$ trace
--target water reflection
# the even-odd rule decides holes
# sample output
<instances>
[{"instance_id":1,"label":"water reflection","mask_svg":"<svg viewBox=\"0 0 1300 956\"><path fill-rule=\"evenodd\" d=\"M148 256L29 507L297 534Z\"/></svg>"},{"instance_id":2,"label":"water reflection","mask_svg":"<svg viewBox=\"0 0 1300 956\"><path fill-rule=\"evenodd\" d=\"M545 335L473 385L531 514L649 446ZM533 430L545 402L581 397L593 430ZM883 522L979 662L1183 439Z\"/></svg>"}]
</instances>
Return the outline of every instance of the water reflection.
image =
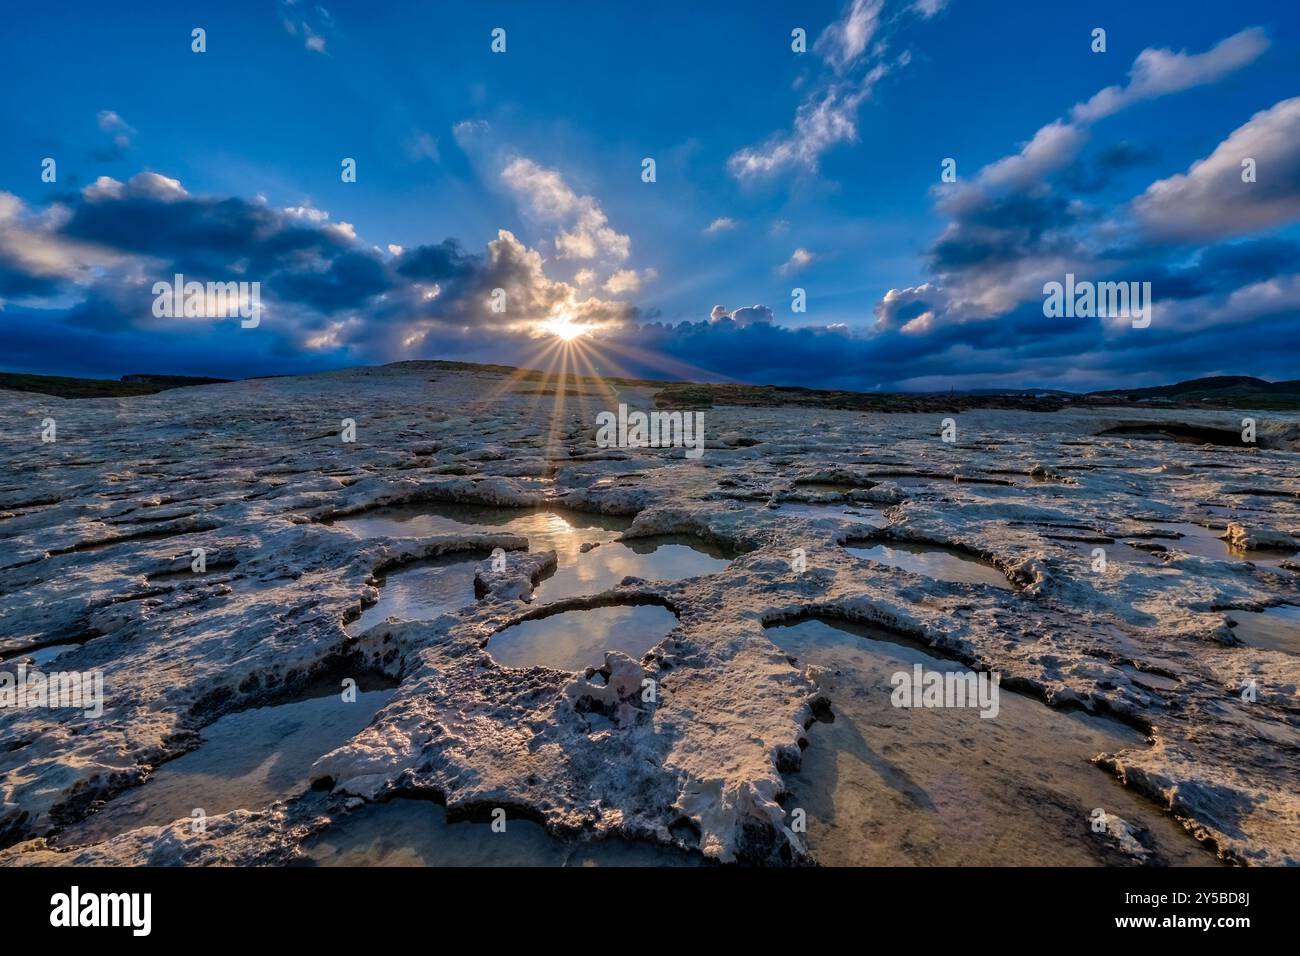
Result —
<instances>
[{"instance_id":1,"label":"water reflection","mask_svg":"<svg viewBox=\"0 0 1300 956\"><path fill-rule=\"evenodd\" d=\"M1295 654L1300 654L1300 606L1282 605L1256 612L1233 610L1229 616L1237 624L1233 629L1233 634L1249 646Z\"/></svg>"},{"instance_id":2,"label":"water reflection","mask_svg":"<svg viewBox=\"0 0 1300 956\"><path fill-rule=\"evenodd\" d=\"M648 605L621 605L569 611L523 622L505 629L492 636L486 646L488 653L502 665L517 667L540 665L566 671L577 671L589 666L599 667L603 664L605 650L618 650L637 660L649 649L660 642L678 622L674 614L663 606Z\"/></svg>"},{"instance_id":3,"label":"water reflection","mask_svg":"<svg viewBox=\"0 0 1300 956\"><path fill-rule=\"evenodd\" d=\"M493 832L489 823L459 822L448 824L444 808L431 801L399 798L380 804L372 804L341 818L303 846L310 860L321 866L397 866L440 867L473 866L549 867L562 866L693 866L702 864L701 856L645 842L614 839L584 843L565 841L549 835L540 825L526 820L508 819L505 832Z\"/></svg>"},{"instance_id":4,"label":"water reflection","mask_svg":"<svg viewBox=\"0 0 1300 956\"><path fill-rule=\"evenodd\" d=\"M893 706L891 676L920 664L927 670L962 671L966 669L875 629L817 620L769 628L768 637L801 665L819 668L821 688L831 697L834 720L812 725L800 772L786 776L791 795L784 802L787 812L800 807L807 813L807 844L820 863L831 865L1093 865L1129 862L1090 831L1090 813L1098 806L1143 829L1155 862L1210 866L1216 859L1167 816L1089 762L1092 755L1145 745L1142 735L1116 722L1078 712L1063 712L1003 688L997 716L987 720L973 707L902 708Z\"/></svg>"},{"instance_id":5,"label":"water reflection","mask_svg":"<svg viewBox=\"0 0 1300 956\"><path fill-rule=\"evenodd\" d=\"M316 760L360 732L395 691L367 680L353 702L344 702L337 681L315 687L316 694L327 690L328 695L234 713L221 718L202 730L203 742L197 749L159 767L145 784L120 794L87 819L63 831L57 838L59 845L94 843L142 826L161 826L191 816L196 807L209 816L241 808L255 809L302 792L310 785L309 769Z\"/></svg>"},{"instance_id":6,"label":"water reflection","mask_svg":"<svg viewBox=\"0 0 1300 956\"><path fill-rule=\"evenodd\" d=\"M847 550L853 554L891 566L901 568L934 579L958 583L983 584L1014 591L1013 585L998 569L957 549L935 544L919 544L910 542L892 541L864 546L848 546Z\"/></svg>"},{"instance_id":7,"label":"water reflection","mask_svg":"<svg viewBox=\"0 0 1300 956\"><path fill-rule=\"evenodd\" d=\"M535 590L536 600L551 601L571 596L593 594L618 585L625 576L632 576L651 581L676 581L718 572L726 568L730 562L724 550L689 536L658 536L650 538L604 543L560 564L555 573L541 581Z\"/></svg>"}]
</instances>

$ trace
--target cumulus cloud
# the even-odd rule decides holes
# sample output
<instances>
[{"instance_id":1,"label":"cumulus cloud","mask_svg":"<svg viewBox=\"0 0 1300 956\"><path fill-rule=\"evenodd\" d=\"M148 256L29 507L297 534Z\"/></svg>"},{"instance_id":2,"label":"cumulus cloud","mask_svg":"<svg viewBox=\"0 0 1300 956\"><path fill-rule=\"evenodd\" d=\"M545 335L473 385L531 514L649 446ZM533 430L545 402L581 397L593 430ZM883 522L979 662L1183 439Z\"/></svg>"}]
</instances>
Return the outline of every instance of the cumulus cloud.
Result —
<instances>
[{"instance_id":1,"label":"cumulus cloud","mask_svg":"<svg viewBox=\"0 0 1300 956\"><path fill-rule=\"evenodd\" d=\"M1300 97L1284 100L1257 114L1231 134L1209 156L1194 163L1187 172L1154 182L1132 203L1135 216L1145 231L1154 238L1190 241L1214 239L1261 230L1300 219ZM1243 160L1255 161L1255 182L1243 182Z\"/></svg>"},{"instance_id":2,"label":"cumulus cloud","mask_svg":"<svg viewBox=\"0 0 1300 956\"><path fill-rule=\"evenodd\" d=\"M1020 188L1040 182L1049 174L1073 162L1087 139L1087 127L1132 105L1214 82L1254 61L1269 47L1267 36L1258 28L1251 28L1224 39L1202 54L1175 53L1164 49L1148 48L1139 53L1129 71L1130 80L1126 86L1108 86L1085 102L1077 104L1069 111L1069 119L1058 119L1042 127L1016 153L989 164L980 171L976 185L992 188Z\"/></svg>"},{"instance_id":3,"label":"cumulus cloud","mask_svg":"<svg viewBox=\"0 0 1300 956\"><path fill-rule=\"evenodd\" d=\"M657 278L657 272L653 269L648 269L639 274L634 269L622 269L612 274L602 286L604 291L613 295L625 295L637 292L643 284Z\"/></svg>"},{"instance_id":4,"label":"cumulus cloud","mask_svg":"<svg viewBox=\"0 0 1300 956\"><path fill-rule=\"evenodd\" d=\"M508 162L501 171L501 180L531 214L540 220L561 226L561 230L555 238L555 247L560 258L625 261L630 254L631 238L612 229L600 204L592 196L580 195L571 188L557 170L547 169L524 157L516 157Z\"/></svg>"},{"instance_id":5,"label":"cumulus cloud","mask_svg":"<svg viewBox=\"0 0 1300 956\"><path fill-rule=\"evenodd\" d=\"M877 333L901 331L911 334L933 330L936 318L946 307L946 295L935 285L926 282L920 286L889 290L874 309L875 319L873 331Z\"/></svg>"},{"instance_id":6,"label":"cumulus cloud","mask_svg":"<svg viewBox=\"0 0 1300 956\"><path fill-rule=\"evenodd\" d=\"M738 226L738 222L734 218L724 217L715 218L704 231L707 234L716 234L733 230Z\"/></svg>"},{"instance_id":7,"label":"cumulus cloud","mask_svg":"<svg viewBox=\"0 0 1300 956\"><path fill-rule=\"evenodd\" d=\"M981 170L977 181L980 185L995 188L1019 188L1039 182L1049 173L1066 165L1075 158L1086 137L1082 130L1071 124L1058 120L1040 128L1018 153L1003 158L988 165Z\"/></svg>"},{"instance_id":8,"label":"cumulus cloud","mask_svg":"<svg viewBox=\"0 0 1300 956\"><path fill-rule=\"evenodd\" d=\"M71 239L61 232L68 215L64 207L54 207L42 213L31 210L16 196L0 191L0 307L8 299L22 299L55 295L70 282L88 282L99 269L115 265L121 259L110 250Z\"/></svg>"},{"instance_id":9,"label":"cumulus cloud","mask_svg":"<svg viewBox=\"0 0 1300 956\"><path fill-rule=\"evenodd\" d=\"M740 308L729 312L723 305L715 305L710 312L710 322L725 322L731 325L743 327L758 323L771 324L774 320L774 315L771 309L765 305L757 304L752 306Z\"/></svg>"},{"instance_id":10,"label":"cumulus cloud","mask_svg":"<svg viewBox=\"0 0 1300 956\"><path fill-rule=\"evenodd\" d=\"M895 301L882 300L876 307L876 326L914 333L1002 316L1023 303L1041 299L1043 284L1073 272L1099 280L1125 269L1152 272L1149 251L1118 246L1114 238L1131 230L1132 224L1108 219L1069 189L1085 179L1079 167L1092 124L1131 105L1218 80L1256 59L1268 46L1267 36L1253 28L1224 39L1204 53L1193 54L1146 48L1133 61L1127 85L1109 87L1041 128L1014 153L987 164L971 179L937 189L936 209L950 220L927 252L933 279L922 287L929 307L900 322L895 307L912 306L905 290L892 290ZM1204 169L1157 184L1133 205L1147 225L1147 234L1172 236L1198 227L1203 237L1231 234L1233 191L1228 191L1217 215L1211 211L1211 182L1225 185L1230 149ZM1288 111L1275 117L1258 118L1259 128L1242 134L1241 143L1261 150L1287 168L1282 138L1295 139ZM1295 177L1284 173L1271 194L1256 193L1257 204L1237 212L1239 225L1292 215L1278 194L1294 190ZM1177 207L1186 202L1187 216L1179 223ZM1098 164L1127 161L1103 155Z\"/></svg>"},{"instance_id":11,"label":"cumulus cloud","mask_svg":"<svg viewBox=\"0 0 1300 956\"><path fill-rule=\"evenodd\" d=\"M16 198L0 192L0 295L7 301L72 301L58 321L79 334L173 336L178 350L196 334L192 319L185 330L152 315L152 283L179 273L194 281L256 281L268 313L256 342L285 357L304 350L351 356L355 362L414 357L426 349L449 348L464 352L500 343L526 343L541 333L543 324L563 319L595 329L633 320L637 310L625 302L599 298L546 275L542 255L502 229L480 255L466 250L454 239L407 248L363 243L349 224L328 222L328 213L309 205L275 209L262 201L191 195L177 180L147 171L122 182L106 178L41 213L28 209ZM214 317L198 323L216 328L231 319ZM505 291L503 311L493 308L497 289ZM649 270L633 275L637 284L654 277Z\"/></svg>"}]
</instances>

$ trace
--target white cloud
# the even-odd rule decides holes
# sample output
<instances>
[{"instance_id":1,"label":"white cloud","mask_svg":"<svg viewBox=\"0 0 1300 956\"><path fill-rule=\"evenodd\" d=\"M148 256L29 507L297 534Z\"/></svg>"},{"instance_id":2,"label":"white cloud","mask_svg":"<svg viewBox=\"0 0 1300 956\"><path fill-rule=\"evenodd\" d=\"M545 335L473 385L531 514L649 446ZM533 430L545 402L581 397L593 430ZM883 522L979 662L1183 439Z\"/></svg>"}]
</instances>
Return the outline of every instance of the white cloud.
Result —
<instances>
[{"instance_id":1,"label":"white cloud","mask_svg":"<svg viewBox=\"0 0 1300 956\"><path fill-rule=\"evenodd\" d=\"M651 281L657 277L657 272L653 269L648 269L639 275L634 269L624 269L616 272L609 277L602 287L604 291L613 295L623 295L637 292L643 283Z\"/></svg>"},{"instance_id":2,"label":"white cloud","mask_svg":"<svg viewBox=\"0 0 1300 956\"><path fill-rule=\"evenodd\" d=\"M1085 103L1075 105L1070 118L1079 123L1090 123L1113 114L1134 103L1186 90L1196 86L1212 83L1254 61L1268 49L1270 43L1262 28L1252 27L1226 38L1204 53L1191 54L1163 49L1144 49L1131 66L1128 86L1110 86L1100 91Z\"/></svg>"},{"instance_id":3,"label":"white cloud","mask_svg":"<svg viewBox=\"0 0 1300 956\"><path fill-rule=\"evenodd\" d=\"M822 32L814 46L836 70L841 72L854 64L862 55L879 28L883 0L852 0L840 20L833 22Z\"/></svg>"},{"instance_id":4,"label":"white cloud","mask_svg":"<svg viewBox=\"0 0 1300 956\"><path fill-rule=\"evenodd\" d=\"M115 145L122 150L129 147L136 130L124 121L115 111L104 110L97 113L97 125L101 131L112 136Z\"/></svg>"},{"instance_id":5,"label":"white cloud","mask_svg":"<svg viewBox=\"0 0 1300 956\"><path fill-rule=\"evenodd\" d=\"M304 45L307 50L323 54L326 54L326 40L321 36L313 31L305 21L302 25L304 40Z\"/></svg>"},{"instance_id":6,"label":"white cloud","mask_svg":"<svg viewBox=\"0 0 1300 956\"><path fill-rule=\"evenodd\" d=\"M752 306L742 308L729 312L723 305L715 305L710 313L710 320L715 322L727 319L743 327L756 323L772 323L774 319L773 311L765 305L757 304Z\"/></svg>"},{"instance_id":7,"label":"white cloud","mask_svg":"<svg viewBox=\"0 0 1300 956\"><path fill-rule=\"evenodd\" d=\"M707 234L715 234L735 229L739 223L735 219L728 217L718 217L712 221L704 231Z\"/></svg>"},{"instance_id":8,"label":"white cloud","mask_svg":"<svg viewBox=\"0 0 1300 956\"><path fill-rule=\"evenodd\" d=\"M487 134L490 129L488 121L478 119L458 121L452 128L453 137L462 149L466 149L475 144L475 141Z\"/></svg>"},{"instance_id":9,"label":"white cloud","mask_svg":"<svg viewBox=\"0 0 1300 956\"><path fill-rule=\"evenodd\" d=\"M979 175L979 184L998 188L1022 188L1027 185L1039 182L1051 171L1069 164L1077 155L1086 138L1085 134L1074 125L1058 120L1039 129L1031 140L1022 146L1019 152L992 163L982 169Z\"/></svg>"},{"instance_id":10,"label":"white cloud","mask_svg":"<svg viewBox=\"0 0 1300 956\"><path fill-rule=\"evenodd\" d=\"M1186 240L1208 240L1265 229L1300 219L1300 96L1280 102L1256 115L1236 130L1207 157L1194 163L1186 172L1155 182L1133 202L1134 215L1148 234L1160 238ZM1249 158L1256 162L1256 182L1242 182L1242 160Z\"/></svg>"},{"instance_id":11,"label":"white cloud","mask_svg":"<svg viewBox=\"0 0 1300 956\"><path fill-rule=\"evenodd\" d=\"M554 241L559 258L590 259L622 261L630 255L630 238L610 227L604 211L593 197L576 194L558 171L544 168L526 158L519 157L510 161L501 172L502 181L537 219L562 227Z\"/></svg>"},{"instance_id":12,"label":"white cloud","mask_svg":"<svg viewBox=\"0 0 1300 956\"><path fill-rule=\"evenodd\" d=\"M925 19L929 19L935 16L946 8L948 0L916 0L910 8L920 16Z\"/></svg>"},{"instance_id":13,"label":"white cloud","mask_svg":"<svg viewBox=\"0 0 1300 956\"><path fill-rule=\"evenodd\" d=\"M318 209L308 204L298 206L286 207L282 210L285 214L292 218L304 220L316 223L321 223L329 219L329 213L323 210Z\"/></svg>"},{"instance_id":14,"label":"white cloud","mask_svg":"<svg viewBox=\"0 0 1300 956\"><path fill-rule=\"evenodd\" d=\"M805 248L800 247L795 249L789 259L779 267L778 272L783 276L791 275L803 269L815 259L814 255Z\"/></svg>"},{"instance_id":15,"label":"white cloud","mask_svg":"<svg viewBox=\"0 0 1300 956\"><path fill-rule=\"evenodd\" d=\"M888 71L887 67L878 64L861 81L851 84L834 84L824 91L805 100L797 109L792 132L772 136L762 146L743 148L728 159L728 169L739 181L761 179L792 168L810 172L817 171L821 155L837 144L857 141L857 112L860 105L870 94L875 85Z\"/></svg>"},{"instance_id":16,"label":"white cloud","mask_svg":"<svg viewBox=\"0 0 1300 956\"><path fill-rule=\"evenodd\" d=\"M68 239L58 233L67 215L65 207L52 207L52 212L42 215L33 215L17 196L0 191L0 263L10 263L31 276L43 279L63 279L82 282L91 280L99 269L125 261L128 257L97 246Z\"/></svg>"},{"instance_id":17,"label":"white cloud","mask_svg":"<svg viewBox=\"0 0 1300 956\"><path fill-rule=\"evenodd\" d=\"M1251 28L1224 39L1204 54L1189 54L1149 48L1139 53L1130 69L1130 81L1127 87L1112 86L1104 89L1085 102L1077 104L1070 110L1070 120L1058 119L1044 126L1016 153L989 164L980 171L977 182L981 186L1016 189L1041 182L1048 174L1073 162L1087 138L1086 128L1094 122L1137 103L1216 81L1253 61L1267 49L1269 42L1261 29Z\"/></svg>"},{"instance_id":18,"label":"white cloud","mask_svg":"<svg viewBox=\"0 0 1300 956\"><path fill-rule=\"evenodd\" d=\"M178 180L151 172L142 172L132 176L125 184L109 176L100 176L91 184L82 189L82 197L88 201L115 200L127 196L133 196L164 201L173 201L186 198L190 195Z\"/></svg>"}]
</instances>

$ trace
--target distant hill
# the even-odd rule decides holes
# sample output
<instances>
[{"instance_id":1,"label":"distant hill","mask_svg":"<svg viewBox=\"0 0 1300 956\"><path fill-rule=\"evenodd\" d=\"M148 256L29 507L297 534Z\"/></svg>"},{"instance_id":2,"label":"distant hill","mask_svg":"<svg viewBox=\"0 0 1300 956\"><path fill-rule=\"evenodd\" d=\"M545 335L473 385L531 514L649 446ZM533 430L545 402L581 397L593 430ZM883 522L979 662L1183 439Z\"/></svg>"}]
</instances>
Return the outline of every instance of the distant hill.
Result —
<instances>
[{"instance_id":1,"label":"distant hill","mask_svg":"<svg viewBox=\"0 0 1300 956\"><path fill-rule=\"evenodd\" d=\"M1300 380L1272 382L1249 376L1212 376L1185 381L1169 385L1127 389L1114 389L1089 393L1085 398L1092 403L1197 404L1218 407L1290 410L1300 408Z\"/></svg>"},{"instance_id":2,"label":"distant hill","mask_svg":"<svg viewBox=\"0 0 1300 956\"><path fill-rule=\"evenodd\" d=\"M656 387L656 405L671 408L699 408L714 405L799 406L881 411L957 411L973 408L1011 408L1048 412L1073 405L1238 408L1285 411L1300 411L1300 380L1273 382L1249 376L1210 376L1167 385L1076 393L1050 388L990 388L927 393L911 392L863 392L817 389L800 386L749 385L736 383L700 383L570 375L565 387L593 384ZM155 393L172 388L223 383L229 379L144 373L125 375L119 380L88 379L0 372L0 388L47 394L65 398L122 397ZM475 371L508 375L520 385L532 383L554 387L557 378L551 373L507 366L431 360L398 362L382 367L414 371Z\"/></svg>"},{"instance_id":3,"label":"distant hill","mask_svg":"<svg viewBox=\"0 0 1300 956\"><path fill-rule=\"evenodd\" d=\"M149 394L180 387L221 383L231 381L226 379L171 375L135 374L122 376L120 380L83 378L0 372L0 389L38 393L64 398L126 397Z\"/></svg>"}]
</instances>

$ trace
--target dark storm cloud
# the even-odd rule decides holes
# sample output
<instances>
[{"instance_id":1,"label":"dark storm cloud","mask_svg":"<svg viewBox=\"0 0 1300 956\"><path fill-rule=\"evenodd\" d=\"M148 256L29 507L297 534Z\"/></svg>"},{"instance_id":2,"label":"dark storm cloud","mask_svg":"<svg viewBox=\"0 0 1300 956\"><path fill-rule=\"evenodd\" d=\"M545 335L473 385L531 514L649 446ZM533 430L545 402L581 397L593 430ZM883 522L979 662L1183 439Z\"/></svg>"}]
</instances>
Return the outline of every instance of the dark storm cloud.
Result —
<instances>
[{"instance_id":1,"label":"dark storm cloud","mask_svg":"<svg viewBox=\"0 0 1300 956\"><path fill-rule=\"evenodd\" d=\"M449 238L438 244L424 245L405 251L401 256L396 269L397 273L403 277L419 281L440 281L467 277L478 268L481 260L465 251L457 240Z\"/></svg>"},{"instance_id":2,"label":"dark storm cloud","mask_svg":"<svg viewBox=\"0 0 1300 956\"><path fill-rule=\"evenodd\" d=\"M326 314L363 306L370 299L392 288L395 282L388 267L376 254L350 250L334 256L324 270L280 270L273 273L269 283L271 290L277 298L301 303Z\"/></svg>"}]
</instances>

